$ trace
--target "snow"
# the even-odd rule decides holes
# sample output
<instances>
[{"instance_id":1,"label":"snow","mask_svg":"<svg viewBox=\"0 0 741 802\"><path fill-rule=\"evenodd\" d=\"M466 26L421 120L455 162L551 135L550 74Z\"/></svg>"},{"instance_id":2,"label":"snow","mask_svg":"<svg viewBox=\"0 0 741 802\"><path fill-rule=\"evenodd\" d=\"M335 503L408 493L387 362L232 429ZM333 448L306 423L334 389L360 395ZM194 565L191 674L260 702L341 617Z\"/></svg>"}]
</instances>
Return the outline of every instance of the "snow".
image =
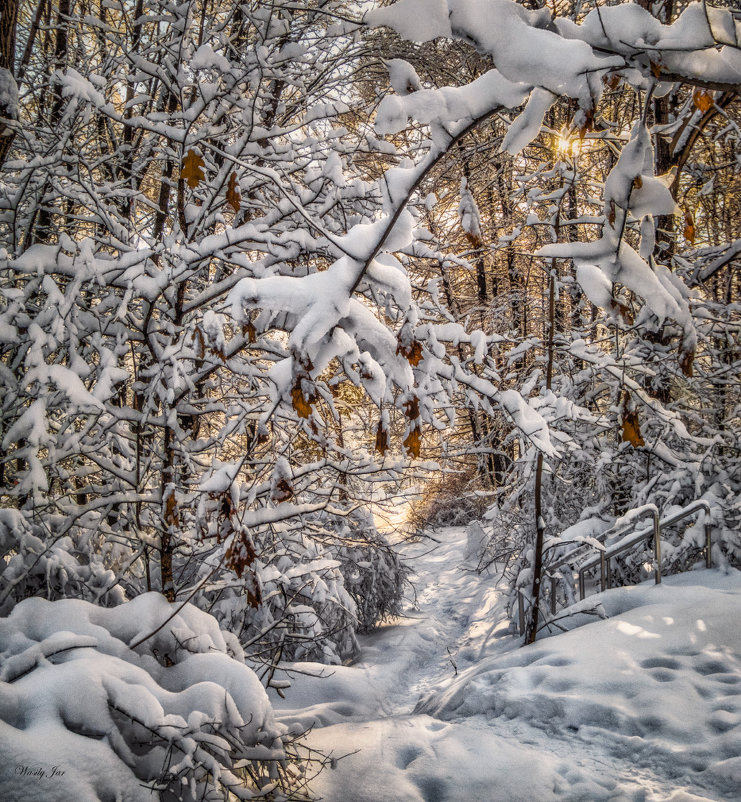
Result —
<instances>
[{"instance_id":1,"label":"snow","mask_svg":"<svg viewBox=\"0 0 741 802\"><path fill-rule=\"evenodd\" d=\"M655 270L623 239L617 245L609 234L594 242L564 243L543 246L537 252L537 256L563 258L572 257L577 266L577 278L581 282L582 278L587 282L582 287L590 300L601 305L609 302L608 287L613 283L620 283L642 297L649 308L659 320L672 319L680 323L688 339L693 337L694 325L685 299L678 295L676 285L666 281L666 275L659 270Z\"/></svg>"},{"instance_id":2,"label":"snow","mask_svg":"<svg viewBox=\"0 0 741 802\"><path fill-rule=\"evenodd\" d=\"M403 9L400 2L390 7L376 8L366 13L364 17L365 22L371 26L379 26L388 25L394 28L403 38L419 42L425 42L440 36L451 36L451 30L448 15L447 0L403 0Z\"/></svg>"},{"instance_id":3,"label":"snow","mask_svg":"<svg viewBox=\"0 0 741 802\"><path fill-rule=\"evenodd\" d=\"M413 66L403 59L395 58L396 59L385 60L384 63L388 71L390 84L396 93L403 96L421 89L421 81L416 71Z\"/></svg>"},{"instance_id":4,"label":"snow","mask_svg":"<svg viewBox=\"0 0 741 802\"><path fill-rule=\"evenodd\" d=\"M380 134L394 134L405 128L409 118L421 123L440 123L465 121L480 117L499 107L514 108L523 103L527 96L527 86L508 79L497 70L493 69L463 87L444 87L440 89L424 89L403 95L386 95L379 105L375 123L375 130Z\"/></svg>"},{"instance_id":5,"label":"snow","mask_svg":"<svg viewBox=\"0 0 741 802\"><path fill-rule=\"evenodd\" d=\"M599 92L597 81L602 70L623 67L633 59L639 64L646 51L656 54L662 69L686 76L700 73L705 80L738 83L741 59L736 43L741 33L741 25L727 9L707 9L704 3L692 2L670 26L663 25L650 13L635 4L626 3L592 10L580 26L568 19L557 18L553 23L547 10L529 11L511 0L401 0L391 6L372 10L365 15L365 23L371 26L389 26L407 40L422 42L439 37L465 37L493 56L498 69L513 80L526 80L532 85L586 101Z\"/></svg>"},{"instance_id":6,"label":"snow","mask_svg":"<svg viewBox=\"0 0 741 802\"><path fill-rule=\"evenodd\" d=\"M324 770L315 781L313 790L329 802L403 802L480 800L640 800L644 802L736 799L741 776L741 644L737 635L741 609L741 574L737 571L699 570L642 585L608 591L586 601L590 609L600 604L605 620L582 613L558 622L569 631L539 640L533 647L520 648L521 639L511 634L494 576L478 576L465 559L481 533L454 527L437 533L433 539L403 547L416 572L417 602L407 604L406 616L361 639L361 656L353 666L292 665L292 684L274 704L282 721L314 726L308 743L338 759L334 770Z\"/></svg>"},{"instance_id":7,"label":"snow","mask_svg":"<svg viewBox=\"0 0 741 802\"><path fill-rule=\"evenodd\" d=\"M202 44L195 52L190 62L190 66L193 70L214 68L224 73L228 73L231 69L231 64L223 55L215 53L211 46L207 44Z\"/></svg>"},{"instance_id":8,"label":"snow","mask_svg":"<svg viewBox=\"0 0 741 802\"><path fill-rule=\"evenodd\" d=\"M612 283L598 266L589 264L584 262L579 262L576 266L576 277L582 289L588 298L594 305L604 308L608 308L612 300Z\"/></svg>"},{"instance_id":9,"label":"snow","mask_svg":"<svg viewBox=\"0 0 741 802\"><path fill-rule=\"evenodd\" d=\"M237 759L283 759L282 728L276 724L267 695L256 675L242 661L241 651L229 653L227 639L233 646L235 638L220 631L215 618L187 604L171 605L157 593L148 593L110 610L77 599L49 602L37 597L21 601L6 618L0 619L0 784L5 798L20 802L83 800L89 802L112 799L135 802L157 798L149 787L169 782L189 784L195 798L220 783L243 785L230 770Z\"/></svg>"},{"instance_id":10,"label":"snow","mask_svg":"<svg viewBox=\"0 0 741 802\"><path fill-rule=\"evenodd\" d=\"M105 97L96 89L91 81L82 75L72 67L68 67L65 71L60 70L56 70L53 75L53 80L62 86L62 97L74 97L91 102L95 106L102 107L106 105Z\"/></svg>"},{"instance_id":11,"label":"snow","mask_svg":"<svg viewBox=\"0 0 741 802\"><path fill-rule=\"evenodd\" d=\"M401 0L389 8L377 9L365 16L366 23L374 26L387 25L395 29L402 37L416 41L425 41L437 37L450 37L451 33L475 42L479 49L492 55L497 68L510 81L526 80L531 87L538 86L555 93L582 99L586 104L596 92L600 72L622 65L622 58L596 55L588 43L567 40L554 31L540 28L549 15L528 11L510 0L488 0L484 2L469 0L438 0L434 3L427 3L422 0Z\"/></svg>"},{"instance_id":12,"label":"snow","mask_svg":"<svg viewBox=\"0 0 741 802\"><path fill-rule=\"evenodd\" d=\"M502 142L501 150L515 156L537 136L546 114L558 97L551 92L536 86L532 92L523 112L518 116L509 128Z\"/></svg>"},{"instance_id":13,"label":"snow","mask_svg":"<svg viewBox=\"0 0 741 802\"><path fill-rule=\"evenodd\" d=\"M481 236L480 213L474 198L467 186L467 180L464 176L461 180L459 211L462 229L471 237L474 242L481 242Z\"/></svg>"},{"instance_id":14,"label":"snow","mask_svg":"<svg viewBox=\"0 0 741 802\"><path fill-rule=\"evenodd\" d=\"M628 57L635 56L635 49L646 47L660 54L659 63L668 70L681 75L702 74L705 79L738 83L741 67L736 44L740 31L739 23L735 22L729 10L706 8L704 3L696 2L690 4L670 26L663 25L647 11L633 4L628 4L591 11L579 27L567 20L559 20L557 24L562 35L581 39L596 48L604 47ZM715 49L721 42L730 45Z\"/></svg>"},{"instance_id":15,"label":"snow","mask_svg":"<svg viewBox=\"0 0 741 802\"><path fill-rule=\"evenodd\" d=\"M516 155L538 134L544 115L557 95L578 99L581 119L585 121L599 101L603 88L601 79L609 73L618 73L638 89L654 89L657 97L670 92L671 80L656 83L656 75L737 85L741 82L741 52L738 47L741 24L728 9L708 9L704 3L692 2L671 25L662 25L651 13L631 2L592 10L579 25L565 18L552 18L547 7L533 12L510 0L400 0L392 5L367 11L363 20L371 27L388 26L409 41L425 42L437 38L458 38L469 42L491 57L496 68L464 87L421 90L415 71L400 60L390 66L391 82L398 94L385 97L379 106L375 129L382 134L393 134L405 127L407 118L426 123L438 123L432 129L433 141L445 127L443 123L473 118L498 106L516 108L531 94L526 107L511 125L501 149ZM671 201L657 184L646 188L643 206L660 199L665 207Z\"/></svg>"}]
</instances>

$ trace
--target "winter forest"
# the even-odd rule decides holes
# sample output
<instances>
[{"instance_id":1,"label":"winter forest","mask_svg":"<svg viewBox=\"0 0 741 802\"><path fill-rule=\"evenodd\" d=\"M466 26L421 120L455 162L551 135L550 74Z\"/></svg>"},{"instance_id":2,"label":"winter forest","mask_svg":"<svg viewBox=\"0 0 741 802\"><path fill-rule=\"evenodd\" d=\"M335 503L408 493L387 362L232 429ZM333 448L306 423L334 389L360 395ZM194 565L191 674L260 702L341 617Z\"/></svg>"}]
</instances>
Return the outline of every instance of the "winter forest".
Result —
<instances>
[{"instance_id":1,"label":"winter forest","mask_svg":"<svg viewBox=\"0 0 741 802\"><path fill-rule=\"evenodd\" d=\"M700 802L741 798L741 10L733 0L1 0L0 34L0 799L12 802L129 802L266 799L341 802L522 802L547 800Z\"/></svg>"}]
</instances>

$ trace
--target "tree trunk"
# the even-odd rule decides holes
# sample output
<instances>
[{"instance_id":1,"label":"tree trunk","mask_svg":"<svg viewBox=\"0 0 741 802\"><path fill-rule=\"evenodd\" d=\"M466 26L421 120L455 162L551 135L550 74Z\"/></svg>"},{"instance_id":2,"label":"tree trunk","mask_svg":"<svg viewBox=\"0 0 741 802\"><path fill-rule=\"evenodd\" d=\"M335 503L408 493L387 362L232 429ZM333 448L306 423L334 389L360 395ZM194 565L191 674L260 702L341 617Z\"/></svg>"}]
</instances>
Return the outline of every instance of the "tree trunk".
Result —
<instances>
[{"instance_id":1,"label":"tree trunk","mask_svg":"<svg viewBox=\"0 0 741 802\"><path fill-rule=\"evenodd\" d=\"M543 547L545 526L542 514L542 492L544 459L543 453L539 452L537 457L536 466L534 496L535 527L536 533L533 566L533 581L531 594L532 604L526 633L525 644L532 644L536 640L539 621L539 605L542 580ZM546 389L550 391L552 384L554 353L555 312L556 306L556 260L554 259L551 265L549 285L549 305L546 380Z\"/></svg>"},{"instance_id":2,"label":"tree trunk","mask_svg":"<svg viewBox=\"0 0 741 802\"><path fill-rule=\"evenodd\" d=\"M0 70L7 70L7 75L4 79L0 72L0 80L8 80L9 84L14 79L15 69L15 41L18 7L18 0L4 0L4 8L0 15ZM12 107L4 108L0 105L0 168L6 159L16 133L4 125L2 119L15 119L18 110Z\"/></svg>"}]
</instances>

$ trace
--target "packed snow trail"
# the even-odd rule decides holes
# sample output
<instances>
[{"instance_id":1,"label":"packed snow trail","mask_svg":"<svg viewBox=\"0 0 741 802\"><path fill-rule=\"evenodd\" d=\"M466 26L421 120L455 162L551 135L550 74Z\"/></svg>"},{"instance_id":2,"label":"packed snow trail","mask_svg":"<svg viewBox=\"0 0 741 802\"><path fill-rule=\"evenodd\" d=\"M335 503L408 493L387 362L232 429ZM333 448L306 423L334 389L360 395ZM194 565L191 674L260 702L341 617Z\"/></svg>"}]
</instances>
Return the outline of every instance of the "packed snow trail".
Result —
<instances>
[{"instance_id":1,"label":"packed snow trail","mask_svg":"<svg viewBox=\"0 0 741 802\"><path fill-rule=\"evenodd\" d=\"M617 800L689 802L741 799L741 572L696 571L653 584L613 590L599 596L605 620L583 615L569 621L574 630L523 649L511 633L492 577L480 577L466 560L466 531L456 527L437 534L437 540L408 545L405 553L415 571L416 599L408 605L407 616L361 639L362 653L353 666L330 667L297 663L297 672L284 700L274 702L283 720L312 727L309 745L339 759L335 769L321 772L312 790L328 802L527 802L534 800Z\"/></svg>"}]
</instances>

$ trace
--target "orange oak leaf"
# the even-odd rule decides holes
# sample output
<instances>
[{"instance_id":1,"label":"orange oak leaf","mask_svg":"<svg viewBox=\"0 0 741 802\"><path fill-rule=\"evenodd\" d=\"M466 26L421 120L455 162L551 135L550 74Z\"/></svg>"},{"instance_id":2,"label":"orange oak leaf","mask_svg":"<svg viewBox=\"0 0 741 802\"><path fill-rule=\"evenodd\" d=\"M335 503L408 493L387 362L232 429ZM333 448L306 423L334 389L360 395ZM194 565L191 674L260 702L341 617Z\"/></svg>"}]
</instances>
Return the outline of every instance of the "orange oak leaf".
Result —
<instances>
[{"instance_id":1,"label":"orange oak leaf","mask_svg":"<svg viewBox=\"0 0 741 802\"><path fill-rule=\"evenodd\" d=\"M240 211L241 205L241 195L238 183L237 182L237 176L236 172L232 172L230 176L227 188L226 199L229 204L236 214Z\"/></svg>"},{"instance_id":2,"label":"orange oak leaf","mask_svg":"<svg viewBox=\"0 0 741 802\"><path fill-rule=\"evenodd\" d=\"M205 174L203 170L205 163L202 156L193 150L189 150L183 161L180 176L187 181L188 185L191 189L196 188L205 178Z\"/></svg>"},{"instance_id":3,"label":"orange oak leaf","mask_svg":"<svg viewBox=\"0 0 741 802\"><path fill-rule=\"evenodd\" d=\"M693 93L693 102L696 107L703 112L706 112L714 106L714 100L712 94L707 90L700 88L696 88Z\"/></svg>"}]
</instances>

